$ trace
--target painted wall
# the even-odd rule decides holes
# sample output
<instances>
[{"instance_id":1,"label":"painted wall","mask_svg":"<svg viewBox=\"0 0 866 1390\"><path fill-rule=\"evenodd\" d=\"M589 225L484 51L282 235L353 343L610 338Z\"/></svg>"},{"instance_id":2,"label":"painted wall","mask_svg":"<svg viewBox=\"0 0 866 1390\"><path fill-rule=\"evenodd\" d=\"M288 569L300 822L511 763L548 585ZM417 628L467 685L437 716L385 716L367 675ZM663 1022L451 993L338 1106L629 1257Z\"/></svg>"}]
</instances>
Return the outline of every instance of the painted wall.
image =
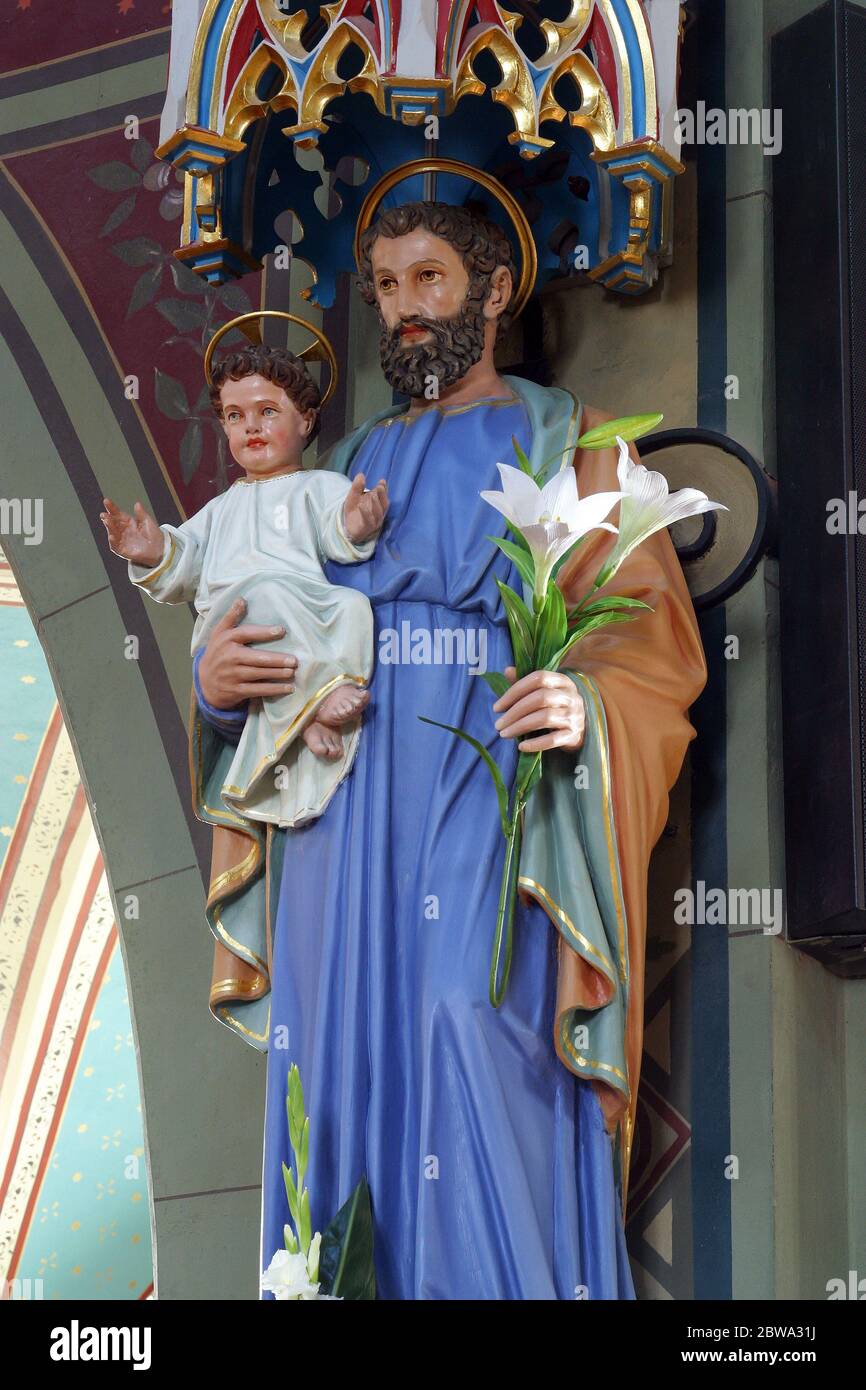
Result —
<instances>
[{"instance_id":1,"label":"painted wall","mask_svg":"<svg viewBox=\"0 0 866 1390\"><path fill-rule=\"evenodd\" d=\"M203 916L203 879L209 864L209 840L191 813L187 760L190 612L143 603L107 547L98 514L104 494L129 504L138 496L161 520L174 521L216 492L222 466L212 425L201 405L201 339L213 314L250 303L247 287L228 287L228 299L176 278L177 207L154 171L153 152L166 77L168 36L162 4L150 0L123 15L108 3L79 9L70 25L48 24L39 5L2 21L0 92L0 407L4 421L0 496L44 499L45 541L33 547L10 535L5 547L45 652L81 772L111 885L133 1005L133 1025L144 1118L159 1297L254 1297L257 1289L261 1115L265 1063L211 1020L206 1005L213 947ZM129 115L141 121L137 140L125 139ZM138 400L126 388L129 377L138 378Z\"/></svg>"},{"instance_id":2,"label":"painted wall","mask_svg":"<svg viewBox=\"0 0 866 1390\"><path fill-rule=\"evenodd\" d=\"M75 31L52 27L52 50L43 54L30 11L4 30L7 68L0 80L0 300L6 338L0 370L7 447L0 459L0 496L21 495L23 466L29 491L46 499L46 542L41 547L6 546L54 676L109 870L130 983L149 1157L159 1297L253 1297L256 1287L264 1061L212 1022L205 1007L211 948L202 913L209 844L190 811L186 762L190 612L146 603L105 548L98 511L105 493L127 504L137 496L166 522L200 506L226 479L226 462L202 396L200 353L214 319L251 305L298 306L299 280L267 273L214 295L184 280L170 254L177 239L177 200L151 159L165 82L168 32L156 0L106 27L100 4L77 12ZM866 1263L862 1172L863 1120L856 1103L866 1077L862 984L843 984L775 938L674 927L671 895L692 876L740 887L783 883L774 566L767 561L737 598L704 625L712 686L696 711L695 782L681 778L653 866L644 1080L630 1240L639 1290L648 1298L824 1296L826 1279ZM615 412L662 408L668 425L701 423L728 430L773 471L770 171L759 152L733 148L702 152L678 183L674 264L651 293L633 304L578 285L544 295L546 331L556 377L593 404ZM704 6L701 82L727 105L762 105L766 82L766 33L807 7L798 0L729 0L726 8ZM326 326L352 360L340 409L346 427L386 402L369 314L345 285ZM726 632L740 637L740 659L726 663L720 652ZM726 372L739 377L740 399L724 400ZM138 921L123 919L129 893L141 901ZM128 115L141 118L137 141L123 139ZM736 1182L724 1176L729 1153L740 1159ZM139 378L138 401L123 390L129 375ZM126 659L129 635L139 638L137 659Z\"/></svg>"},{"instance_id":3,"label":"painted wall","mask_svg":"<svg viewBox=\"0 0 866 1390\"><path fill-rule=\"evenodd\" d=\"M649 1193L639 1189L632 1207L629 1240L637 1282L643 1297L825 1298L827 1280L866 1268L866 1122L861 1101L866 1055L863 1028L866 983L840 980L780 939L757 930L728 932L720 944L717 928L695 926L691 943L672 930L672 888L688 881L688 810L682 780L652 867L643 1120L654 1134L653 1154L661 1153ZM748 145L700 151L677 184L675 262L650 294L628 304L592 288L554 290L543 297L556 378L613 413L662 408L666 426L701 424L723 430L745 445L772 475L777 471L774 448L772 160ZM785 884L778 682L778 565L765 559L750 582L702 630L723 693L724 737L717 723L701 729L701 741L710 760L721 760L722 782L694 835L713 832L723 839L718 887L780 887ZM801 0L727 0L726 21L720 6L716 63L692 38L691 58L702 68L697 93L724 108L767 106L769 35L816 7ZM696 1065L703 1032L715 1018L718 1036L727 1040L726 1066L704 1070ZM725 661L720 649L728 634L739 637L739 660ZM647 1117L657 1087L670 1110ZM737 376L737 398L725 399L724 377ZM736 1180L724 1178L729 1154L740 1162ZM686 1143L676 1144L677 1126L685 1125ZM716 1133L705 1143L712 1113Z\"/></svg>"},{"instance_id":4,"label":"painted wall","mask_svg":"<svg viewBox=\"0 0 866 1390\"><path fill-rule=\"evenodd\" d=\"M45 659L17 586L0 548L0 1026L0 1297L35 1298L140 1299L153 1285L140 1096L125 974L104 871L68 734L63 726Z\"/></svg>"}]
</instances>

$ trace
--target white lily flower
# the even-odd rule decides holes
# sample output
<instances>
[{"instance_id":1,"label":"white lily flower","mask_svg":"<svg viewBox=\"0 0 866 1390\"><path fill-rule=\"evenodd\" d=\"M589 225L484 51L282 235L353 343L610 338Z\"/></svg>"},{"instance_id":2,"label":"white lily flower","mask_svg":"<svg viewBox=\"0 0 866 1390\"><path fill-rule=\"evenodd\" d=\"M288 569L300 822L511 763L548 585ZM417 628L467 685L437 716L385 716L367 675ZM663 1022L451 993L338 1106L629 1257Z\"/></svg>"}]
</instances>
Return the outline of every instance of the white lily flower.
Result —
<instances>
[{"instance_id":1,"label":"white lily flower","mask_svg":"<svg viewBox=\"0 0 866 1390\"><path fill-rule=\"evenodd\" d=\"M321 1294L319 1290L320 1286L316 1279L318 1272L318 1255L321 1236L318 1232L311 1242L311 1255L315 1257L315 1275L311 1278L312 1262L308 1267L308 1261L302 1252L291 1253L286 1250L277 1250L261 1280L262 1290L272 1292L277 1301L296 1300L332 1300L333 1296Z\"/></svg>"},{"instance_id":2,"label":"white lily flower","mask_svg":"<svg viewBox=\"0 0 866 1390\"><path fill-rule=\"evenodd\" d=\"M600 528L616 533L616 527L603 520L622 497L620 492L602 492L579 498L574 470L570 467L563 468L542 488L522 469L498 463L503 492L481 491L481 498L497 509L516 530L520 531L531 551L535 570L535 597L539 602L544 599L550 574L558 559L591 530Z\"/></svg>"},{"instance_id":3,"label":"white lily flower","mask_svg":"<svg viewBox=\"0 0 866 1390\"><path fill-rule=\"evenodd\" d=\"M642 464L632 462L626 441L617 436L619 451L617 474L622 494L617 541L610 553L597 583L598 588L610 580L632 550L654 533L690 516L713 510L729 510L725 505L711 501L705 493L693 488L683 488L670 494L667 480L663 474L649 470Z\"/></svg>"}]
</instances>

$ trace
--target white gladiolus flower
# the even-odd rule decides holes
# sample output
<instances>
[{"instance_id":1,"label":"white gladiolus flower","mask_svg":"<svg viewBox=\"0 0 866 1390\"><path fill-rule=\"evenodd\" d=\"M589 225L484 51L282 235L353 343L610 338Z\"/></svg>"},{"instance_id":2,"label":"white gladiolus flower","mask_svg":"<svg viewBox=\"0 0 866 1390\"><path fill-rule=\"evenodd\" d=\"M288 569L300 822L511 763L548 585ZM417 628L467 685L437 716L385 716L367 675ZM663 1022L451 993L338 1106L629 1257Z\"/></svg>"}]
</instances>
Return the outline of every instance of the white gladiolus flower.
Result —
<instances>
[{"instance_id":1,"label":"white gladiolus flower","mask_svg":"<svg viewBox=\"0 0 866 1390\"><path fill-rule=\"evenodd\" d=\"M704 492L687 487L670 494L667 479L660 473L649 470L642 464L632 462L626 441L617 436L619 451L617 474L622 493L617 540L607 560L597 583L598 588L609 581L632 550L654 533L690 516L713 510L729 510L724 505L710 500Z\"/></svg>"},{"instance_id":2,"label":"white gladiolus flower","mask_svg":"<svg viewBox=\"0 0 866 1390\"><path fill-rule=\"evenodd\" d=\"M543 600L551 572L558 559L591 530L601 528L616 533L616 527L603 520L621 498L620 492L602 492L579 499L574 469L570 467L563 468L542 488L522 469L498 463L503 492L481 491L481 498L497 509L516 530L520 531L531 551L535 570L535 597L539 602Z\"/></svg>"},{"instance_id":3,"label":"white gladiolus flower","mask_svg":"<svg viewBox=\"0 0 866 1390\"><path fill-rule=\"evenodd\" d=\"M311 1241L309 1257L305 1257L302 1252L291 1253L283 1249L276 1252L268 1268L262 1275L261 1286L263 1291L273 1292L276 1301L296 1300L343 1301L337 1297L320 1293L317 1280L319 1252L321 1235L317 1232Z\"/></svg>"},{"instance_id":4,"label":"white gladiolus flower","mask_svg":"<svg viewBox=\"0 0 866 1390\"><path fill-rule=\"evenodd\" d=\"M278 1250L273 1257L267 1270L263 1273L261 1283L262 1289L273 1293L277 1301L292 1300L309 1300L318 1298L319 1283L311 1283L306 1258L302 1252L292 1253L286 1250Z\"/></svg>"}]
</instances>

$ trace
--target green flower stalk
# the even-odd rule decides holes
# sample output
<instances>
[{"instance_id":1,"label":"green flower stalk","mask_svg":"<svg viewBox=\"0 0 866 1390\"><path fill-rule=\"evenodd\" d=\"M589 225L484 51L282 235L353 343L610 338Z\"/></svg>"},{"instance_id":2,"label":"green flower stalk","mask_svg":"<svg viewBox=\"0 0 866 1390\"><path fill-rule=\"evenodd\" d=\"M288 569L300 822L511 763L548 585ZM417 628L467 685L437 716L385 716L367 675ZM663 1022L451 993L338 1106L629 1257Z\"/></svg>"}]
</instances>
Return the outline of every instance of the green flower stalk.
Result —
<instances>
[{"instance_id":1,"label":"green flower stalk","mask_svg":"<svg viewBox=\"0 0 866 1390\"><path fill-rule=\"evenodd\" d=\"M577 441L577 448L601 449L619 445L618 490L579 497L575 471L566 458L550 482L540 485L547 463L535 474L517 441L513 440L518 467L497 463L502 483L501 492L484 491L479 495L505 517L513 538L487 537L510 558L532 596L532 610L509 585L497 580L509 627L517 679L539 670L557 671L572 648L586 635L610 624L632 620L650 606L637 599L620 596L594 597L599 589L609 582L631 551L647 537L675 520L720 506L693 488L669 495L665 478L631 462L626 443L657 427L661 414L623 417L590 430ZM542 775L543 753L519 754L514 786L509 790L489 750L465 731L422 716L423 721L447 730L472 746L489 769L496 791L505 851L489 979L489 999L494 1008L504 999L510 970L524 808ZM588 533L601 528L618 535L616 543L589 590L574 608L568 609L555 577L556 568L578 549ZM483 677L499 697L511 684L503 673L491 672ZM605 519L620 502L620 529Z\"/></svg>"}]
</instances>

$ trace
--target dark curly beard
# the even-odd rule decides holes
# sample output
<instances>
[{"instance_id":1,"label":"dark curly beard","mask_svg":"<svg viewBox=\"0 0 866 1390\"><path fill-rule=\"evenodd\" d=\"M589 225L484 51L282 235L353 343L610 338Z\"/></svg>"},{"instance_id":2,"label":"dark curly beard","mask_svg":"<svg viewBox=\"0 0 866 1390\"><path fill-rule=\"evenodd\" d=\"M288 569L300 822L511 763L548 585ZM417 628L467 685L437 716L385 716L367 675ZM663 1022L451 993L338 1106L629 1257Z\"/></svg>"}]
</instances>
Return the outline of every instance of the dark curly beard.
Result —
<instances>
[{"instance_id":1,"label":"dark curly beard","mask_svg":"<svg viewBox=\"0 0 866 1390\"><path fill-rule=\"evenodd\" d=\"M388 329L380 313L380 361L385 378L394 390L411 398L424 397L431 377L436 378L440 391L460 381L481 358L484 350L486 321L482 312L483 300L481 296L468 295L457 314L445 319L405 316L393 330ZM401 325L409 323L428 329L434 337L432 342L407 346L402 343L400 335Z\"/></svg>"}]
</instances>

